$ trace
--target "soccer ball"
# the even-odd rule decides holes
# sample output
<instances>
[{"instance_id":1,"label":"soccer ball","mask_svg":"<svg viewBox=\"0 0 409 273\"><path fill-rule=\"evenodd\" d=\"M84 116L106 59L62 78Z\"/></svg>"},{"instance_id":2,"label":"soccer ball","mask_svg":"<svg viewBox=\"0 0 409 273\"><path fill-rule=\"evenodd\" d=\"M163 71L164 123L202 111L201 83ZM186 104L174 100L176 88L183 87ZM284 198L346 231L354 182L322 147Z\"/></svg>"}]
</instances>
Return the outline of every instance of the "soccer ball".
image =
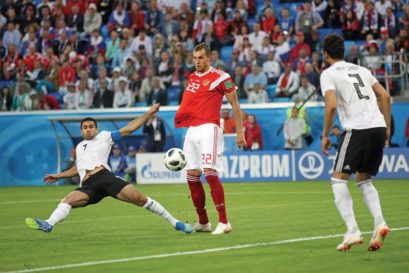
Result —
<instances>
[{"instance_id":1,"label":"soccer ball","mask_svg":"<svg viewBox=\"0 0 409 273\"><path fill-rule=\"evenodd\" d=\"M164 162L166 167L171 171L179 171L183 169L186 165L186 158L182 150L177 148L171 148L171 149L167 151L164 157Z\"/></svg>"}]
</instances>

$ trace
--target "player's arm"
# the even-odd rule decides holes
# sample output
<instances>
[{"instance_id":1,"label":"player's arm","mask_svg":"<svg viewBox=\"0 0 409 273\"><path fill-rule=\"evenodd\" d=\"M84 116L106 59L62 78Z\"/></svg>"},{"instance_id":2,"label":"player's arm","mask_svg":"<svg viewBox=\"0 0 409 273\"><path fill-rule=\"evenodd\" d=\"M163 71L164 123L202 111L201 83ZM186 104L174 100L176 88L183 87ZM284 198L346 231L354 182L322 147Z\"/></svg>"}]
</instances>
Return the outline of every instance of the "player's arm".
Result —
<instances>
[{"instance_id":1,"label":"player's arm","mask_svg":"<svg viewBox=\"0 0 409 273\"><path fill-rule=\"evenodd\" d=\"M380 103L379 102L380 111L383 113L384 117L387 127L386 140L385 144L388 145L389 143L390 136L391 122L391 101L390 96L386 90L384 89L382 85L377 82L372 86L372 87Z\"/></svg>"},{"instance_id":2,"label":"player's arm","mask_svg":"<svg viewBox=\"0 0 409 273\"><path fill-rule=\"evenodd\" d=\"M69 169L58 174L46 174L43 180L46 184L51 184L57 181L62 178L70 178L78 175L77 167L75 166L74 166Z\"/></svg>"},{"instance_id":3,"label":"player's arm","mask_svg":"<svg viewBox=\"0 0 409 273\"><path fill-rule=\"evenodd\" d=\"M137 118L133 120L128 124L124 127L119 130L120 135L123 136L127 136L131 134L143 125L148 119L151 115L158 112L160 108L160 104L158 103L154 105L151 108L142 115Z\"/></svg>"},{"instance_id":4,"label":"player's arm","mask_svg":"<svg viewBox=\"0 0 409 273\"><path fill-rule=\"evenodd\" d=\"M235 123L236 127L236 143L238 147L247 147L247 144L245 138L242 120L241 113L240 105L238 101L237 92L233 91L225 94L232 107L234 114Z\"/></svg>"},{"instance_id":5,"label":"player's arm","mask_svg":"<svg viewBox=\"0 0 409 273\"><path fill-rule=\"evenodd\" d=\"M321 147L324 154L328 156L329 153L328 150L331 146L331 143L329 137L329 132L335 118L336 112L336 94L335 90L327 90L325 93L325 107L324 122L324 126L322 138L322 143Z\"/></svg>"}]
</instances>

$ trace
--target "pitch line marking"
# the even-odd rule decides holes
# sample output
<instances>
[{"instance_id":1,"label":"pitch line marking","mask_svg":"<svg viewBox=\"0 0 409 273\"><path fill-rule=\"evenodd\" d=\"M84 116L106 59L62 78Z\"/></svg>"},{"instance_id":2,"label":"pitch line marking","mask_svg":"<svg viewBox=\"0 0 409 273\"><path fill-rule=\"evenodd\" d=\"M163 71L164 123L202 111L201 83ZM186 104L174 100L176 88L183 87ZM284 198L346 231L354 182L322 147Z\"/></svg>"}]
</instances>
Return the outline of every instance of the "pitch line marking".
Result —
<instances>
[{"instance_id":1,"label":"pitch line marking","mask_svg":"<svg viewBox=\"0 0 409 273\"><path fill-rule=\"evenodd\" d=\"M89 266L118 263L133 261L147 260L164 258L180 256L219 252L233 250L250 248L267 246L271 246L287 244L300 242L311 241L334 238L343 237L345 234L335 234L333 235L327 235L308 237L295 238L291 239L260 243L246 244L227 247L219 248L213 248L201 250L186 251L170 253L159 254L146 256L138 256L127 258L107 260L88 262L69 264L45 267L28 269L14 271L0 272L1 273L25 273L45 271L56 270ZM402 227L398 228L391 228L391 231L397 232L398 231L404 231L409 230L409 227ZM372 234L372 231L362 232L362 234Z\"/></svg>"}]
</instances>

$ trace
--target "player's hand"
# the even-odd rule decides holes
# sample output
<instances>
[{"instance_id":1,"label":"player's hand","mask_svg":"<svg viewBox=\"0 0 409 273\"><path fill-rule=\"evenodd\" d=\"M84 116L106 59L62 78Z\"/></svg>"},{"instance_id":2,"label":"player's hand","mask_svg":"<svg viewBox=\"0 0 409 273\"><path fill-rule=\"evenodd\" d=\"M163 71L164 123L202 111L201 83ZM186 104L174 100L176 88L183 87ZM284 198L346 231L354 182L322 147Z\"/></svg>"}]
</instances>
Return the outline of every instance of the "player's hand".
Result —
<instances>
[{"instance_id":1,"label":"player's hand","mask_svg":"<svg viewBox=\"0 0 409 273\"><path fill-rule=\"evenodd\" d=\"M239 148L243 148L247 147L247 144L245 139L244 132L240 133L238 133L236 139L236 143Z\"/></svg>"},{"instance_id":2,"label":"player's hand","mask_svg":"<svg viewBox=\"0 0 409 273\"><path fill-rule=\"evenodd\" d=\"M324 155L328 156L329 154L329 150L331 147L331 142L328 136L323 136L322 139L321 147L322 151L324 154Z\"/></svg>"},{"instance_id":3,"label":"player's hand","mask_svg":"<svg viewBox=\"0 0 409 273\"><path fill-rule=\"evenodd\" d=\"M157 103L153 105L152 105L148 112L151 114L151 115L156 113L159 112L160 106L160 105L161 104Z\"/></svg>"},{"instance_id":4,"label":"player's hand","mask_svg":"<svg viewBox=\"0 0 409 273\"><path fill-rule=\"evenodd\" d=\"M46 175L43 179L43 181L47 184L51 184L58 181L59 179L57 174L46 174Z\"/></svg>"}]
</instances>

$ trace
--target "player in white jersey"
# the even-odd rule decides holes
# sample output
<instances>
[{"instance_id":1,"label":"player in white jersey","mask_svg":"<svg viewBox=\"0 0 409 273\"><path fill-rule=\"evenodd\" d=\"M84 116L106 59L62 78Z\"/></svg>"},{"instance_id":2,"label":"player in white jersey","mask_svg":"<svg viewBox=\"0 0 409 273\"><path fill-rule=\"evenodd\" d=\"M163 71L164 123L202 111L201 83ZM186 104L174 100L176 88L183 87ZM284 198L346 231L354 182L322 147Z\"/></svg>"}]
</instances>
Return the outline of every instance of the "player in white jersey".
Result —
<instances>
[{"instance_id":1,"label":"player in white jersey","mask_svg":"<svg viewBox=\"0 0 409 273\"><path fill-rule=\"evenodd\" d=\"M118 131L109 132L105 131L98 133L97 124L96 120L92 118L86 118L81 121L81 133L84 140L77 145L76 150L77 159L74 167L59 174L47 174L44 178L45 183L50 184L55 182L62 178L67 178L79 175L81 180L80 186L65 197L47 220L27 218L26 222L29 227L46 232L51 232L54 225L65 219L68 215L72 208L84 207L88 205L97 203L107 196L145 208L167 220L175 229L188 233L192 233L192 227L177 220L159 203L149 197L144 196L141 192L137 191L133 186L111 172L107 162L113 143L121 140L121 137L127 136L134 132L146 122L149 117L159 111L160 105L155 103L146 113L130 122L129 124Z\"/></svg>"},{"instance_id":2,"label":"player in white jersey","mask_svg":"<svg viewBox=\"0 0 409 273\"><path fill-rule=\"evenodd\" d=\"M363 239L355 218L353 208L351 196L347 186L347 181L352 173L356 173L356 182L363 195L366 204L374 220L374 232L367 250L374 251L382 247L389 230L383 217L378 192L372 184L371 177L377 174L383 155L383 147L389 142L391 113L390 106L390 96L368 69L344 61L344 42L342 38L334 34L329 34L323 41L324 60L330 65L321 75L320 79L322 92L325 97L325 109L324 126L322 140L322 150L326 156L331 145L328 135L337 111L342 125L345 131L337 151L331 182L336 205L347 227L347 232L342 243L336 248L341 251L347 251L352 245L362 243ZM380 103L378 107L377 99Z\"/></svg>"}]
</instances>

